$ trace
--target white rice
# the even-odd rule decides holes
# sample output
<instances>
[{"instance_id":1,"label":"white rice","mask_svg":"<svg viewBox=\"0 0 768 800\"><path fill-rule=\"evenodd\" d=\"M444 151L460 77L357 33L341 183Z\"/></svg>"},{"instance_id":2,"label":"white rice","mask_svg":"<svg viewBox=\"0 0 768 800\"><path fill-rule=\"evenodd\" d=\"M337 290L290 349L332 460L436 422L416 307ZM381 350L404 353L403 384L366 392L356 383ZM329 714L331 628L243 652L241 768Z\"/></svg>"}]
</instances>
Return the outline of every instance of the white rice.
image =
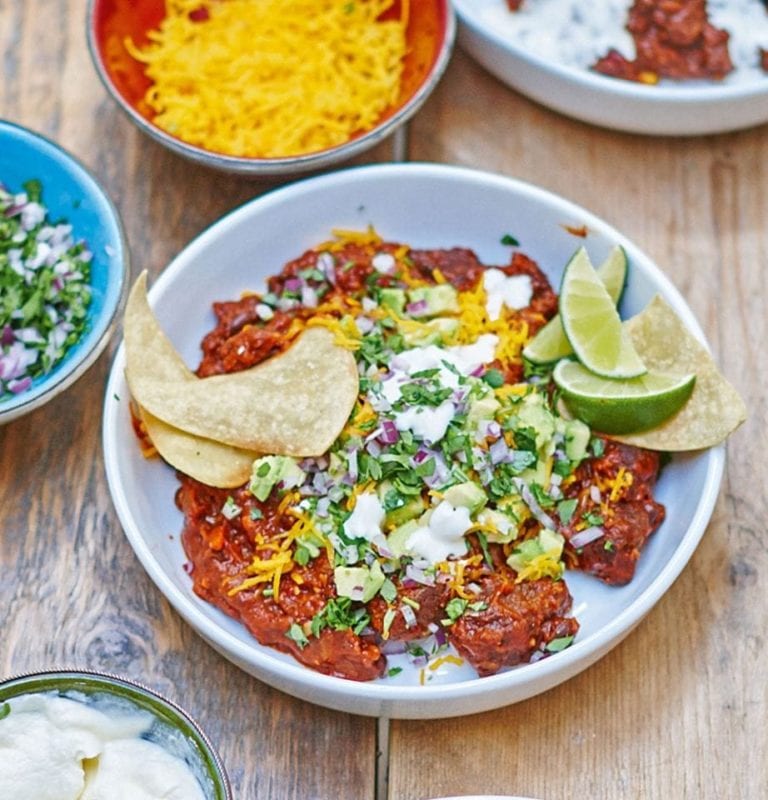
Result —
<instances>
[{"instance_id":1,"label":"white rice","mask_svg":"<svg viewBox=\"0 0 768 800\"><path fill-rule=\"evenodd\" d=\"M519 12L510 12L505 0L472 0L477 7L478 17L491 28L506 36L518 46L535 54L545 60L576 68L589 68L612 47L631 60L635 57L634 44L625 27L632 0L525 0ZM758 51L760 47L768 49L768 13L762 0L710 0L707 4L710 20L715 27L727 30L730 34L729 51L735 69L722 81L729 84L768 79L768 75L760 68Z\"/></svg>"}]
</instances>

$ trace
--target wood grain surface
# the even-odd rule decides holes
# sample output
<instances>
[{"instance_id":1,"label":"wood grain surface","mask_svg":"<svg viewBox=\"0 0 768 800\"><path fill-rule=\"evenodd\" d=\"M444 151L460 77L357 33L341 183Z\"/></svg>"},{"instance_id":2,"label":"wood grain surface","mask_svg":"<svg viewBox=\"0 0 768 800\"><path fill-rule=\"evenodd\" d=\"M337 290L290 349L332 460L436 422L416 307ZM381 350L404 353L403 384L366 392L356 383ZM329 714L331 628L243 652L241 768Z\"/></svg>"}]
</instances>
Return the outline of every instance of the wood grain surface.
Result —
<instances>
[{"instance_id":1,"label":"wood grain surface","mask_svg":"<svg viewBox=\"0 0 768 800\"><path fill-rule=\"evenodd\" d=\"M653 257L684 295L703 326L720 365L745 398L750 418L728 441L726 474L712 521L691 562L664 598L628 638L590 670L544 695L498 711L470 717L424 722L393 722L377 800L415 800L459 794L526 795L544 800L674 798L768 798L768 616L765 473L768 467L766 275L768 271L768 128L696 139L647 138L599 130L559 116L512 92L457 50L441 85L410 126L410 159L460 164L528 180L577 201L618 228ZM313 707L268 688L219 657L173 612L137 561L120 528L106 487L100 441L102 396L110 359L108 351L76 385L44 408L0 429L0 678L28 670L65 666L112 670L149 683L191 710L217 743L232 778L238 800L376 798L376 721ZM31 127L63 144L90 167L115 201L126 225L134 275L146 267L154 276L192 237L225 212L271 186L216 173L180 160L139 133L105 94L92 68L85 43L85 0L0 0L0 117ZM392 145L384 144L357 162L389 160Z\"/></svg>"}]
</instances>

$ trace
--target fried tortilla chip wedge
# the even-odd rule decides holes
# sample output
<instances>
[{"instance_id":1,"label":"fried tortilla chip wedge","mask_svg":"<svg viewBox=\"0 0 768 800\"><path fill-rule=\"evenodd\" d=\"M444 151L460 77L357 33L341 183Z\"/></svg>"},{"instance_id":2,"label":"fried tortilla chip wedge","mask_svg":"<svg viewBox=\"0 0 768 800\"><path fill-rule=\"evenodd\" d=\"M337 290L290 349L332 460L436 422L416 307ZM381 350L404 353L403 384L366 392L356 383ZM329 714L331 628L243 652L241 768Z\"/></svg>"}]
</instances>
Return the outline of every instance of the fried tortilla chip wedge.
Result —
<instances>
[{"instance_id":1,"label":"fried tortilla chip wedge","mask_svg":"<svg viewBox=\"0 0 768 800\"><path fill-rule=\"evenodd\" d=\"M667 451L683 451L703 449L720 443L746 419L746 408L738 392L719 371L708 351L688 330L667 302L657 295L644 310L625 323L636 349L649 369L670 374L684 375L695 372L696 381L690 398L680 411L657 427L643 432L611 437L622 442L649 449Z\"/></svg>"},{"instance_id":2,"label":"fried tortilla chip wedge","mask_svg":"<svg viewBox=\"0 0 768 800\"><path fill-rule=\"evenodd\" d=\"M143 271L137 279L129 295L124 313L123 332L126 351L127 373L130 379L130 372L140 372L143 377L182 382L198 380L194 373L189 369L161 328L149 304L147 297L147 272Z\"/></svg>"},{"instance_id":3,"label":"fried tortilla chip wedge","mask_svg":"<svg viewBox=\"0 0 768 800\"><path fill-rule=\"evenodd\" d=\"M150 439L164 461L189 476L207 485L219 488L232 488L242 485L249 479L252 463L260 454L223 444L185 432L162 421L138 405L138 411ZM140 358L146 359L145 369L154 369L156 378L191 382L198 379L187 367L161 329L148 304L146 295L147 275L144 271L134 284L125 312L125 336L126 348L131 364Z\"/></svg>"},{"instance_id":4,"label":"fried tortilla chip wedge","mask_svg":"<svg viewBox=\"0 0 768 800\"><path fill-rule=\"evenodd\" d=\"M150 439L164 461L189 476L209 486L220 488L234 488L243 485L250 478L253 461L261 454L251 451L237 448L187 433L171 426L155 417L145 409L140 407L139 412Z\"/></svg>"},{"instance_id":5,"label":"fried tortilla chip wedge","mask_svg":"<svg viewBox=\"0 0 768 800\"><path fill-rule=\"evenodd\" d=\"M230 374L199 378L190 372L163 333L148 304L145 279L142 286L134 287L127 306L124 327L126 350L126 377L133 397L141 407L167 425L193 435L244 450L299 457L318 456L325 453L344 427L358 395L359 381L355 359L351 352L335 344L333 333L322 327L305 329L288 350L250 369Z\"/></svg>"}]
</instances>

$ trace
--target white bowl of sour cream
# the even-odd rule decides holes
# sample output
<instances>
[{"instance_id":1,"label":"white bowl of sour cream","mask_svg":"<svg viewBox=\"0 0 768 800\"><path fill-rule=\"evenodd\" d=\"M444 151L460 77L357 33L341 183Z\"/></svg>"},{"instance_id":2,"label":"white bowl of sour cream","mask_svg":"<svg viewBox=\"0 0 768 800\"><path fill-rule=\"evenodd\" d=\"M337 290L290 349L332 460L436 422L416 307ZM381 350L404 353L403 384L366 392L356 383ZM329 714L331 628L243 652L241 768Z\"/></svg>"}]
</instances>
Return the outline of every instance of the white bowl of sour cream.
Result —
<instances>
[{"instance_id":1,"label":"white bowl of sour cream","mask_svg":"<svg viewBox=\"0 0 768 800\"><path fill-rule=\"evenodd\" d=\"M143 686L118 677L100 673L58 671L26 675L0 683L0 798L34 797L38 800L94 800L107 796L115 800L232 800L231 789L219 757L200 727L178 706Z\"/></svg>"}]
</instances>

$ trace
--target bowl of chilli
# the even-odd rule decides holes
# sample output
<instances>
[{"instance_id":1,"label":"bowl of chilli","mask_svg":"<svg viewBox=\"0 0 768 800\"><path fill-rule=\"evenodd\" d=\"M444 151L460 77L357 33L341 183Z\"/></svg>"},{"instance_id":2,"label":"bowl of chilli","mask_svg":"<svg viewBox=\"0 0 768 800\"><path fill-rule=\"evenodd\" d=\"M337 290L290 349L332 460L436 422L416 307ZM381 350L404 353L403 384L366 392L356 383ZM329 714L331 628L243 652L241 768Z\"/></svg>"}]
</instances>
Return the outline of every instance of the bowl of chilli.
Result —
<instances>
[{"instance_id":1,"label":"bowl of chilli","mask_svg":"<svg viewBox=\"0 0 768 800\"><path fill-rule=\"evenodd\" d=\"M218 752L196 720L184 709L158 692L132 680L114 674L85 670L51 670L23 674L0 682L0 736L3 742L3 771L0 782L4 797L43 796L55 781L62 796L104 796L119 790L124 797L142 791L157 797L181 796L196 800L232 800L229 780Z\"/></svg>"},{"instance_id":2,"label":"bowl of chilli","mask_svg":"<svg viewBox=\"0 0 768 800\"><path fill-rule=\"evenodd\" d=\"M128 252L121 220L112 202L90 171L67 151L41 135L17 125L0 120L0 326L0 423L8 422L38 408L61 393L82 376L103 351L114 328L128 285Z\"/></svg>"},{"instance_id":3,"label":"bowl of chilli","mask_svg":"<svg viewBox=\"0 0 768 800\"><path fill-rule=\"evenodd\" d=\"M631 266L620 306L623 317L635 314L660 294L695 340L703 342L701 329L681 295L651 259L615 229L576 204L514 179L451 166L412 164L359 167L301 181L251 201L212 225L182 250L144 296L138 283L128 302L133 319L112 366L103 412L103 444L110 491L124 531L146 571L177 611L220 653L254 676L294 696L346 712L406 718L433 718L475 713L526 699L559 684L593 664L626 636L671 586L695 550L712 514L723 470L724 446L672 454L660 469L659 454L580 435L590 476L610 470L609 483L595 489L579 471L566 479L547 477L549 501L518 475L556 468L519 452L526 437L536 441L520 403L546 404L543 394L523 372L519 356L521 344L555 301L563 266L581 244L597 262L621 244ZM184 432L179 463L155 434L154 415L165 416L170 396L183 407L189 395L218 386L210 417L226 442L240 396L250 425L279 430L295 411L314 433L324 420L312 416L316 364L333 359L321 372L341 371L352 352L361 380L341 414L342 433L324 454L322 441L302 449L285 436L283 456L260 456L273 445L260 438L244 440L245 473L207 479L213 456L198 464L211 429L172 419ZM578 501L586 503L580 532L553 561L539 525L557 509L561 525ZM512 494L526 502L517 519L537 538L528 561L506 541L500 516ZM468 470L484 488L474 529L454 485ZM628 539L608 533L587 522L587 504L605 500ZM493 278L507 299L492 312L478 307L480 284ZM492 416L508 406L521 428L507 439ZM259 363L279 342L287 329L297 338L287 351ZM576 431L549 409L549 430ZM305 368L296 360L309 343L318 349ZM434 316L440 302L453 309L452 324ZM336 394L346 404L345 389L320 385L319 394ZM480 529L496 531L460 541L449 537ZM339 358L327 358L322 349L329 333ZM468 435L487 437L483 446L468 449ZM509 310L522 284L521 311ZM153 457L147 430L165 458ZM620 499L634 479L631 502ZM397 389L384 397L384 380ZM478 336L478 318L490 331ZM148 369L135 365L137 349Z\"/></svg>"},{"instance_id":4,"label":"bowl of chilli","mask_svg":"<svg viewBox=\"0 0 768 800\"><path fill-rule=\"evenodd\" d=\"M640 4L619 0L586 6L569 0L522 1L513 11L505 0L456 0L455 7L459 23L459 43L486 69L508 85L551 109L585 122L630 133L689 136L719 133L760 125L768 120L768 11L760 0L719 0L714 3L687 3L690 13L680 15L674 10L658 25L649 17L661 13L654 4ZM634 14L634 37L627 27L630 14Z\"/></svg>"},{"instance_id":5,"label":"bowl of chilli","mask_svg":"<svg viewBox=\"0 0 768 800\"><path fill-rule=\"evenodd\" d=\"M93 63L108 92L139 129L178 155L220 170L265 178L316 170L360 154L389 137L418 111L440 80L450 58L455 35L455 18L449 0L367 0L355 4L336 0L288 3L284 0L212 2L208 0L139 0L89 0L87 36Z\"/></svg>"}]
</instances>

